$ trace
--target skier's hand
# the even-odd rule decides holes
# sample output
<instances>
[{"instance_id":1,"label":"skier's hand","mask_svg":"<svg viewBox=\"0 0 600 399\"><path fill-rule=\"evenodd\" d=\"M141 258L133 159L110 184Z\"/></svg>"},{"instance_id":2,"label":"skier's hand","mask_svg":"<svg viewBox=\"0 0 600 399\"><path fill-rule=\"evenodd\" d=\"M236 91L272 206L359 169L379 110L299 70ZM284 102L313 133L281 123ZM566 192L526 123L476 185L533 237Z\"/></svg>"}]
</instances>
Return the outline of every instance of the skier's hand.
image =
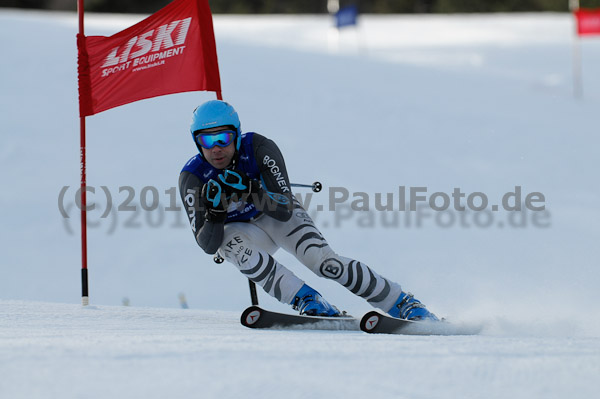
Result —
<instances>
[{"instance_id":1,"label":"skier's hand","mask_svg":"<svg viewBox=\"0 0 600 399\"><path fill-rule=\"evenodd\" d=\"M258 181L251 179L241 170L226 170L218 176L222 188L228 196L233 194L237 194L238 198L249 195L258 191L259 187Z\"/></svg>"},{"instance_id":2,"label":"skier's hand","mask_svg":"<svg viewBox=\"0 0 600 399\"><path fill-rule=\"evenodd\" d=\"M224 205L225 194L220 184L212 179L203 185L201 193L201 200L206 210L205 216L206 220L216 223L224 222L227 216L227 212Z\"/></svg>"}]
</instances>

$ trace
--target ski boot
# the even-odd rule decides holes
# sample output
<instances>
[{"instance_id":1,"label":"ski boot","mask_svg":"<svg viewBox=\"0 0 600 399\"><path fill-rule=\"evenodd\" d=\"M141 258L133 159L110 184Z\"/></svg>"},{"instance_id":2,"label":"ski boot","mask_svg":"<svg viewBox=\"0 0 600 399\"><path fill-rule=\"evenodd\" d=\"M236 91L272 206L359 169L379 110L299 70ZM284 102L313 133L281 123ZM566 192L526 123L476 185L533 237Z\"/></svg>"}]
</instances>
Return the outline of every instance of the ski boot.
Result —
<instances>
[{"instance_id":1,"label":"ski boot","mask_svg":"<svg viewBox=\"0 0 600 399\"><path fill-rule=\"evenodd\" d=\"M291 303L294 310L299 310L300 315L333 317L338 317L342 316L339 310L334 306L330 304L315 290L308 285L304 284L296 294Z\"/></svg>"},{"instance_id":2,"label":"ski boot","mask_svg":"<svg viewBox=\"0 0 600 399\"><path fill-rule=\"evenodd\" d=\"M412 294L408 293L402 292L396 302L388 312L392 317L410 320L419 320L440 321L434 314L427 310L425 306L418 300L414 298Z\"/></svg>"}]
</instances>

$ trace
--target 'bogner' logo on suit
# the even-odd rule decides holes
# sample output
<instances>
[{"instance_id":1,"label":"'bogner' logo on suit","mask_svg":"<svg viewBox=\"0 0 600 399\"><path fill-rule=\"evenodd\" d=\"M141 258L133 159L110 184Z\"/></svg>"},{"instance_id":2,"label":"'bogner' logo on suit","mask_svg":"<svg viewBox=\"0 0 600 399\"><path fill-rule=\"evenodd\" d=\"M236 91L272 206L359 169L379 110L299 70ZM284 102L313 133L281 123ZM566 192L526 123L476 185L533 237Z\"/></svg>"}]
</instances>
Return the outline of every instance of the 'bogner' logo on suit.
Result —
<instances>
[{"instance_id":1,"label":"'bogner' logo on suit","mask_svg":"<svg viewBox=\"0 0 600 399\"><path fill-rule=\"evenodd\" d=\"M271 173L275 178L283 193L290 192L290 190L285 179L278 166L275 160L271 159L267 154L263 159L263 164L269 167Z\"/></svg>"}]
</instances>

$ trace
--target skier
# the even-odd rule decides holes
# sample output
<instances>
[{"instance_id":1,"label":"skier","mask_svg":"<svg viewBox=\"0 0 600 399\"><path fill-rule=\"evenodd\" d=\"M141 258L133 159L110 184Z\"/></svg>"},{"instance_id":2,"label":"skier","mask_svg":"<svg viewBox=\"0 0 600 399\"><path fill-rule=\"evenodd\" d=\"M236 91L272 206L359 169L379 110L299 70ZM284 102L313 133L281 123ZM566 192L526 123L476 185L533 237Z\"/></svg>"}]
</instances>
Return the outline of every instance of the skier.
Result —
<instances>
[{"instance_id":1,"label":"skier","mask_svg":"<svg viewBox=\"0 0 600 399\"><path fill-rule=\"evenodd\" d=\"M439 320L410 294L402 291L400 285L381 276L368 266L358 261L338 255L329 245L293 194L282 154L273 141L257 133L242 133L239 117L234 108L224 101L211 100L194 109L190 131L199 152L186 163L179 177L179 189L197 244L208 254L218 253L221 257L234 264L245 276L259 285L269 294L281 302L289 304L302 315L340 317L340 311L273 257L277 249L282 248L293 255L318 276L332 279L393 317L412 320Z\"/></svg>"}]
</instances>

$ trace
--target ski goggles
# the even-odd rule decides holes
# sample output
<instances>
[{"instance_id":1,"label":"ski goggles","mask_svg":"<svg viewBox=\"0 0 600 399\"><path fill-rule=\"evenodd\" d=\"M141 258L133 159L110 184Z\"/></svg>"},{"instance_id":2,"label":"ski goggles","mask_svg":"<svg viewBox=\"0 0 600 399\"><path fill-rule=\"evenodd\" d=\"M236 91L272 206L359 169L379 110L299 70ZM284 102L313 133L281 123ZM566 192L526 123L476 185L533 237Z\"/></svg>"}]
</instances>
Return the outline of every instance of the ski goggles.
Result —
<instances>
[{"instance_id":1,"label":"ski goggles","mask_svg":"<svg viewBox=\"0 0 600 399\"><path fill-rule=\"evenodd\" d=\"M231 144L234 140L236 132L231 130L227 130L214 133L198 133L195 137L198 144L202 147L206 149L210 149L215 146L226 147Z\"/></svg>"}]
</instances>

